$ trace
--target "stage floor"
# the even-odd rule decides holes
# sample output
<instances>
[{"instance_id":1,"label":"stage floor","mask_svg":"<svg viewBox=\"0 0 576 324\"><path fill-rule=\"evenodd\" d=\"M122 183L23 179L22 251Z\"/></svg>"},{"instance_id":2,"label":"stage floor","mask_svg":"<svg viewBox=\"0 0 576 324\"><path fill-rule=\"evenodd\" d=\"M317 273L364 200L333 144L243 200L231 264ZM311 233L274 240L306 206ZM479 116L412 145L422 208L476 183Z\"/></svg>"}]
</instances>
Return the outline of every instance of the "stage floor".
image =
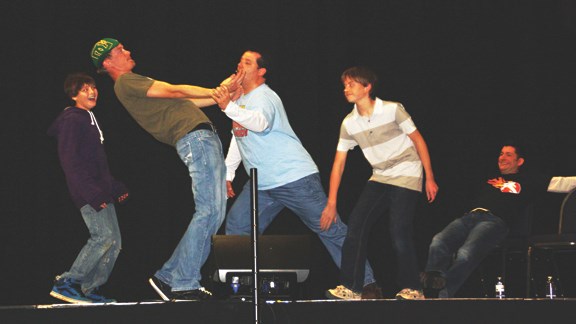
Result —
<instances>
[{"instance_id":1,"label":"stage floor","mask_svg":"<svg viewBox=\"0 0 576 324\"><path fill-rule=\"evenodd\" d=\"M258 310L258 323L331 323L457 323L461 324L480 323L556 323L573 317L576 310L576 299L512 299L431 299L414 301L398 300L368 300L354 301L332 300L264 301L256 306L253 302L234 300L166 302L160 301L132 302L123 302L112 304L99 304L83 305L61 304L11 306L0 307L0 323L9 323L150 323L256 323L255 316Z\"/></svg>"}]
</instances>

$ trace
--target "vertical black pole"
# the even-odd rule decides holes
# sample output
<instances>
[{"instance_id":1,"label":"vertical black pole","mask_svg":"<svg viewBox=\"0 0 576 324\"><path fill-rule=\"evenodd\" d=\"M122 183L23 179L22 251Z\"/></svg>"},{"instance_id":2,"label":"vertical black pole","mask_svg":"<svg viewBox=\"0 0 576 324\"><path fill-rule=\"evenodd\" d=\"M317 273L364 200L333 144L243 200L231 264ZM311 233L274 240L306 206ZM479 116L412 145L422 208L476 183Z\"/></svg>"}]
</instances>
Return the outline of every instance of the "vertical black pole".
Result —
<instances>
[{"instance_id":1,"label":"vertical black pole","mask_svg":"<svg viewBox=\"0 0 576 324\"><path fill-rule=\"evenodd\" d=\"M252 227L251 236L252 240L253 274L253 295L254 311L255 323L259 323L259 275L258 252L258 199L257 173L257 169L253 168L250 170L251 184L251 207Z\"/></svg>"}]
</instances>

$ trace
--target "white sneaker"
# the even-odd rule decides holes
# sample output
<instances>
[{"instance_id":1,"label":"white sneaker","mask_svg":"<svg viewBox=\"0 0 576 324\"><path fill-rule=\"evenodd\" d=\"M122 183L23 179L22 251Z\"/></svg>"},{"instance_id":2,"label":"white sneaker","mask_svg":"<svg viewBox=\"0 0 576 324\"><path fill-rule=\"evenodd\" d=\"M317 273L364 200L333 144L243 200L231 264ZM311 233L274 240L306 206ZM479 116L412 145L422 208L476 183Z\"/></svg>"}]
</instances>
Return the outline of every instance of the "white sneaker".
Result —
<instances>
[{"instance_id":1,"label":"white sneaker","mask_svg":"<svg viewBox=\"0 0 576 324\"><path fill-rule=\"evenodd\" d=\"M360 293L356 293L342 285L340 285L336 287L337 288L327 290L326 293L326 297L333 299L354 300L359 300L361 299L361 295Z\"/></svg>"},{"instance_id":2,"label":"white sneaker","mask_svg":"<svg viewBox=\"0 0 576 324\"><path fill-rule=\"evenodd\" d=\"M421 290L414 290L409 288L405 288L396 294L396 299L405 300L423 300L426 298Z\"/></svg>"}]
</instances>

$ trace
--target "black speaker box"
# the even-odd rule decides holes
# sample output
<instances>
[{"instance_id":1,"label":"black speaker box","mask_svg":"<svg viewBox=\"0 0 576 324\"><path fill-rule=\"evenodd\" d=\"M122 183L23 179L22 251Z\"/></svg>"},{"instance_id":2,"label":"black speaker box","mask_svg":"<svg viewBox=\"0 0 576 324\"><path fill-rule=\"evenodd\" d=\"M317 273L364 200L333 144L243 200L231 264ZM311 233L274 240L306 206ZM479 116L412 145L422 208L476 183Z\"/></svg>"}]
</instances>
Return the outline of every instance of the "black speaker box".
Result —
<instances>
[{"instance_id":1,"label":"black speaker box","mask_svg":"<svg viewBox=\"0 0 576 324\"><path fill-rule=\"evenodd\" d=\"M264 299L282 300L287 299L295 300L303 295L303 283L307 280L310 270L312 241L309 235L259 235L257 241L257 254L260 297ZM254 279L253 272L254 259L253 254L253 245L250 236L242 235L213 235L212 240L212 249L208 264L208 271L212 279L211 289L219 297L235 299L250 300L253 296Z\"/></svg>"},{"instance_id":2,"label":"black speaker box","mask_svg":"<svg viewBox=\"0 0 576 324\"><path fill-rule=\"evenodd\" d=\"M304 282L308 275L311 263L311 246L312 242L310 236L306 235L260 235L257 239L258 252L257 256L259 270L263 273L268 272L295 272L298 276L298 282ZM214 235L212 238L212 266L216 270L214 280L222 282L225 282L225 277L227 272L232 271L236 272L241 271L251 272L253 266L254 260L252 256L253 245L250 236L242 235Z\"/></svg>"}]
</instances>

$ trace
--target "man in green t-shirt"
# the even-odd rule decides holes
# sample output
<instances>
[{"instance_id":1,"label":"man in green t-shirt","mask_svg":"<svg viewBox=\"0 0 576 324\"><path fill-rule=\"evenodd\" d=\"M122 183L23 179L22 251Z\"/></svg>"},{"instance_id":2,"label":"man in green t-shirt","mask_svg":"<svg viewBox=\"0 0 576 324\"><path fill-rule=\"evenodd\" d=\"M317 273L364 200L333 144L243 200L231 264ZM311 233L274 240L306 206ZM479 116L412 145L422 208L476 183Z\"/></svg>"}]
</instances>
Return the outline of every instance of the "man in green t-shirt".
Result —
<instances>
[{"instance_id":1,"label":"man in green t-shirt","mask_svg":"<svg viewBox=\"0 0 576 324\"><path fill-rule=\"evenodd\" d=\"M133 73L135 63L130 54L117 39L105 38L95 44L91 52L92 61L100 73L107 73L115 81L114 90L118 99L137 123L158 140L176 148L178 154L187 167L191 178L195 205L195 211L190 224L169 260L148 281L163 300L200 300L210 298L212 294L200 285L201 269L210 252L210 242L212 235L216 234L225 217L226 207L226 192L224 156L221 143L213 125L200 108L216 104L210 97L212 89L189 85L175 85ZM238 89L244 76L236 73L221 83L233 92Z\"/></svg>"}]
</instances>

